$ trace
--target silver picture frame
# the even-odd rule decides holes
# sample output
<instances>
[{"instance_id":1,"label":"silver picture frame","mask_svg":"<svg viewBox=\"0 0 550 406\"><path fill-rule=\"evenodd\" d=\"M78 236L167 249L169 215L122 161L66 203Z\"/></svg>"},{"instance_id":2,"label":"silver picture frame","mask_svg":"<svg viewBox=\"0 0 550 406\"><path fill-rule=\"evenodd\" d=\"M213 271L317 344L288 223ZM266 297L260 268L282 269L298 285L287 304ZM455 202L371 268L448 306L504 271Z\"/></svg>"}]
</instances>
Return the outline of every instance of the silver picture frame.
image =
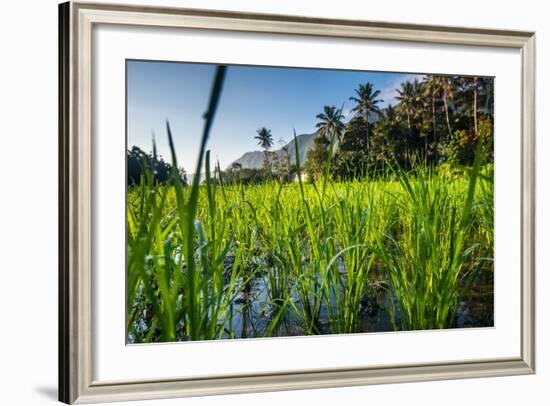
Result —
<instances>
[{"instance_id":1,"label":"silver picture frame","mask_svg":"<svg viewBox=\"0 0 550 406\"><path fill-rule=\"evenodd\" d=\"M59 5L59 324L59 400L68 404L114 401L332 387L530 374L535 372L535 61L535 33L527 32L342 20L190 9L69 2ZM377 367L307 370L289 373L276 372L258 375L220 376L208 378L102 383L93 381L92 308L92 156L92 71L92 28L98 24L189 28L256 33L281 33L299 35L385 40L511 48L521 51L521 352L520 357L479 361L469 359L458 362Z\"/></svg>"}]
</instances>

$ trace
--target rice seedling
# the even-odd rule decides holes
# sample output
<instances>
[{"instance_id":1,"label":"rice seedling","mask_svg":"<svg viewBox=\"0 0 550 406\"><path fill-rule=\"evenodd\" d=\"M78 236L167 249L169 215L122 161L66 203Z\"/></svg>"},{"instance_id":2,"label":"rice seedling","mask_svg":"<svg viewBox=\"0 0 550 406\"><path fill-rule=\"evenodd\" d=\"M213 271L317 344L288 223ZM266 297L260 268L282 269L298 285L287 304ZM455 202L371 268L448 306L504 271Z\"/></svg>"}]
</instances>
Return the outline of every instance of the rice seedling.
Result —
<instances>
[{"instance_id":1,"label":"rice seedling","mask_svg":"<svg viewBox=\"0 0 550 406\"><path fill-rule=\"evenodd\" d=\"M390 310L395 328L406 330L421 329L447 328L453 325L461 298L470 287L479 267L469 272L465 269L465 264L476 248L478 244L467 245L467 239L472 227L471 219L476 187L481 163L480 147L478 147L474 164L470 172L467 187L461 189L462 193L454 194L446 180L424 167L417 167L413 177L398 168L397 174L402 190L399 201L401 213L401 234L398 239L388 236L378 239L378 252L387 267L389 288L396 299L390 301ZM459 282L461 278L468 278L462 292Z\"/></svg>"},{"instance_id":2,"label":"rice seedling","mask_svg":"<svg viewBox=\"0 0 550 406\"><path fill-rule=\"evenodd\" d=\"M238 273L240 268L237 262L226 279L224 272L224 263L230 244L227 224L224 220L230 210L219 212L216 205L216 186L211 183L209 153L204 151L223 82L225 67L218 67L205 122L197 168L199 174L204 159L206 176L205 189L208 227L206 231L201 220L197 220L200 188L199 177L195 178L190 190L185 190L177 170L177 161L172 133L168 122L166 129L172 154L173 168L170 185L159 187L154 184L149 168L135 197L139 203L139 214L129 203L128 218L128 264L129 334L137 341L173 341L177 339L199 340L220 338L224 333L230 307L238 292ZM138 311L147 311L150 326L145 337L139 337L132 323ZM141 290L146 298L147 308L135 306L136 296ZM169 193L175 201L168 214L163 216ZM237 249L236 262L241 257Z\"/></svg>"}]
</instances>

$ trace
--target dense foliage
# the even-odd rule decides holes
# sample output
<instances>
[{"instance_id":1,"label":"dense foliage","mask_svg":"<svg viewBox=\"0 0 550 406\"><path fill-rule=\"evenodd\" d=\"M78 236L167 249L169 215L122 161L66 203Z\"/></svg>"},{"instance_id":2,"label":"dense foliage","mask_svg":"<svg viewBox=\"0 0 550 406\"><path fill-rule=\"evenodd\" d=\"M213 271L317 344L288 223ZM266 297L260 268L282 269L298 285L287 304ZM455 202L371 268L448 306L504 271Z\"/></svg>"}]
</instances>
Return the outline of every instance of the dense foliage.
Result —
<instances>
[{"instance_id":1,"label":"dense foliage","mask_svg":"<svg viewBox=\"0 0 550 406\"><path fill-rule=\"evenodd\" d=\"M147 173L151 176L153 181L157 183L166 183L170 178L173 169L172 165L166 162L156 154L156 147L152 154L148 154L135 145L129 150L127 152L127 185L136 185L140 183L140 179ZM182 182L185 184L187 183L187 177L185 172L182 168L177 171Z\"/></svg>"}]
</instances>

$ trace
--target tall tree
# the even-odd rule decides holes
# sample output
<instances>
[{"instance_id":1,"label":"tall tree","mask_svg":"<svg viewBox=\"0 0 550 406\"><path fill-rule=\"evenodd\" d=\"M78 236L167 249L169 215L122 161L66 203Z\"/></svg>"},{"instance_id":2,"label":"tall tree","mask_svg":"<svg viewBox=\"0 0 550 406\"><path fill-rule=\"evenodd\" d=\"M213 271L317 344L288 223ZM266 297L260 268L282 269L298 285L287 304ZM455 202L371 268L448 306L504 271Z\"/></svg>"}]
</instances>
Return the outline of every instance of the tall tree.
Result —
<instances>
[{"instance_id":1,"label":"tall tree","mask_svg":"<svg viewBox=\"0 0 550 406\"><path fill-rule=\"evenodd\" d=\"M414 114L414 110L417 108L414 91L413 84L409 81L401 83L401 88L397 90L398 95L396 98L399 102L399 108L401 113L405 115L410 137L412 137L412 119Z\"/></svg>"},{"instance_id":2,"label":"tall tree","mask_svg":"<svg viewBox=\"0 0 550 406\"><path fill-rule=\"evenodd\" d=\"M369 130L369 114L374 114L381 115L381 111L378 104L383 102L384 100L377 98L381 95L379 90L374 90L373 86L369 81L365 84L360 84L358 89L355 89L356 95L349 98L357 104L353 107L352 111L361 115L365 124L365 145L368 146Z\"/></svg>"},{"instance_id":3,"label":"tall tree","mask_svg":"<svg viewBox=\"0 0 550 406\"><path fill-rule=\"evenodd\" d=\"M440 77L433 75L429 75L424 78L424 96L429 98L431 105L433 140L434 143L435 159L437 163L438 157L438 142L437 131L436 108L436 101L442 93L442 88L443 90L441 79Z\"/></svg>"},{"instance_id":4,"label":"tall tree","mask_svg":"<svg viewBox=\"0 0 550 406\"><path fill-rule=\"evenodd\" d=\"M399 115L397 109L390 103L385 110L384 117L380 123L381 130L386 132L386 138L389 145L390 156L393 161L397 161L402 167L406 167L405 157L403 153L406 147L406 138L401 124Z\"/></svg>"},{"instance_id":5,"label":"tall tree","mask_svg":"<svg viewBox=\"0 0 550 406\"><path fill-rule=\"evenodd\" d=\"M492 81L492 78L486 78L474 76L468 80L466 85L468 89L472 94L471 96L472 100L472 115L474 127L474 133L477 135L479 131L479 119L478 114L480 105L479 102L480 99L485 98L487 103L487 88ZM483 106L486 108L488 106Z\"/></svg>"},{"instance_id":6,"label":"tall tree","mask_svg":"<svg viewBox=\"0 0 550 406\"><path fill-rule=\"evenodd\" d=\"M454 87L453 82L450 77L443 76L439 78L441 83L443 95L444 110L445 114L449 137L453 136L452 135L452 131L450 121L449 111L449 107L448 103L449 99L453 99L453 95Z\"/></svg>"},{"instance_id":7,"label":"tall tree","mask_svg":"<svg viewBox=\"0 0 550 406\"><path fill-rule=\"evenodd\" d=\"M365 123L361 115L357 115L348 122L346 129L335 155L331 171L333 176L340 179L347 179L360 178L368 174L368 162L369 158L367 155L368 146L366 144L366 140L364 135Z\"/></svg>"},{"instance_id":8,"label":"tall tree","mask_svg":"<svg viewBox=\"0 0 550 406\"><path fill-rule=\"evenodd\" d=\"M417 120L422 112L423 96L422 83L416 79L413 82L409 81L403 82L400 89L396 89L398 94L396 98L400 102L398 107L400 114L405 116L409 135L405 149L407 156L418 148L418 136Z\"/></svg>"},{"instance_id":9,"label":"tall tree","mask_svg":"<svg viewBox=\"0 0 550 406\"><path fill-rule=\"evenodd\" d=\"M327 159L329 159L329 154L328 150L331 143L329 139L323 134L320 133L316 135L313 143L313 147L307 152L305 167L307 171L308 177L314 178L322 174L324 169L326 165Z\"/></svg>"},{"instance_id":10,"label":"tall tree","mask_svg":"<svg viewBox=\"0 0 550 406\"><path fill-rule=\"evenodd\" d=\"M480 81L478 77L455 77L453 81L455 85L457 99L462 113L464 113L468 120L470 125L469 132L475 137L478 131L478 119L477 115L478 105L478 97Z\"/></svg>"},{"instance_id":11,"label":"tall tree","mask_svg":"<svg viewBox=\"0 0 550 406\"><path fill-rule=\"evenodd\" d=\"M477 116L478 104L478 100L479 82L478 77L474 77L473 80L472 86L473 94L473 105L472 107L473 111L474 129L476 136L478 133L478 123Z\"/></svg>"},{"instance_id":12,"label":"tall tree","mask_svg":"<svg viewBox=\"0 0 550 406\"><path fill-rule=\"evenodd\" d=\"M319 121L316 126L318 128L319 134L325 137L330 140L334 136L340 143L345 127L343 120L343 116L341 110L342 109L338 109L334 106L324 106L324 112L317 115L316 117Z\"/></svg>"},{"instance_id":13,"label":"tall tree","mask_svg":"<svg viewBox=\"0 0 550 406\"><path fill-rule=\"evenodd\" d=\"M266 172L270 172L270 149L273 144L273 137L270 130L265 127L261 127L261 128L257 130L257 134L254 138L258 140L258 144L264 151L264 168Z\"/></svg>"},{"instance_id":14,"label":"tall tree","mask_svg":"<svg viewBox=\"0 0 550 406\"><path fill-rule=\"evenodd\" d=\"M345 126L343 122L343 116L340 109L338 109L334 106L324 106L324 112L316 116L319 121L316 126L318 130L317 134L314 140L313 148L307 154L306 168L309 174L317 176L326 168L327 160L332 159L331 153L335 140L341 141Z\"/></svg>"},{"instance_id":15,"label":"tall tree","mask_svg":"<svg viewBox=\"0 0 550 406\"><path fill-rule=\"evenodd\" d=\"M168 181L173 171L172 165L164 161L162 157L158 156L155 143L153 142L153 153L147 153L135 145L131 149L127 150L127 177L128 185L136 185L140 183L142 177L149 173L154 181L158 183L164 183ZM177 168L177 173L184 184L187 184L187 174L183 168Z\"/></svg>"}]
</instances>

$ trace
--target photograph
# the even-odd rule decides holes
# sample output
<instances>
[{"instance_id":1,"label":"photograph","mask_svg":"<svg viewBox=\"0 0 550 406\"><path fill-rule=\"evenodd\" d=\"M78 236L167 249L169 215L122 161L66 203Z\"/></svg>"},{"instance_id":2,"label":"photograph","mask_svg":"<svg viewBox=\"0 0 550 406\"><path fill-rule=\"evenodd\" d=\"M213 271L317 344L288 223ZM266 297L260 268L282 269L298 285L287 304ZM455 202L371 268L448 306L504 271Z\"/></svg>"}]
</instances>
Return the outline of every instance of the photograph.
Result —
<instances>
[{"instance_id":1,"label":"photograph","mask_svg":"<svg viewBox=\"0 0 550 406\"><path fill-rule=\"evenodd\" d=\"M126 59L126 339L128 344L430 330L494 327L494 77L288 67L229 65Z\"/></svg>"}]
</instances>

